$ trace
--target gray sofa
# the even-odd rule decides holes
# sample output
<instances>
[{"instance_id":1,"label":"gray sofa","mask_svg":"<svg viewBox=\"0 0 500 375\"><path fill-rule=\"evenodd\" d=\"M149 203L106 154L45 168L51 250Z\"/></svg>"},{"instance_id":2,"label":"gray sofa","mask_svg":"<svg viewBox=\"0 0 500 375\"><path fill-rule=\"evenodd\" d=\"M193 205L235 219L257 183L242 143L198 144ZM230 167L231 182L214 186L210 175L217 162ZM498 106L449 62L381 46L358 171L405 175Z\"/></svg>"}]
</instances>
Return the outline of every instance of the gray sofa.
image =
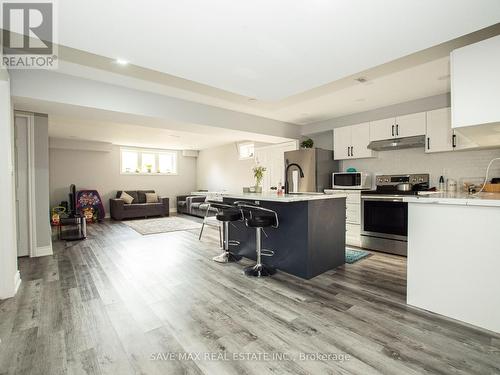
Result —
<instances>
[{"instance_id":1,"label":"gray sofa","mask_svg":"<svg viewBox=\"0 0 500 375\"><path fill-rule=\"evenodd\" d=\"M110 199L110 214L112 219L117 220L136 218L142 218L156 216L169 216L169 198L163 198L159 197L159 201L156 203L146 203L146 193L155 193L155 190L141 190L137 191L124 191L135 199L131 204L127 204L121 199L119 199L123 191L118 191L115 199Z\"/></svg>"},{"instance_id":2,"label":"gray sofa","mask_svg":"<svg viewBox=\"0 0 500 375\"><path fill-rule=\"evenodd\" d=\"M213 208L209 208L209 204L205 202L207 197L203 196L195 196L184 195L180 196L177 196L177 212L182 214L186 214L199 217L205 217L207 212L207 207L209 211L209 216L214 216L217 212L217 210Z\"/></svg>"}]
</instances>

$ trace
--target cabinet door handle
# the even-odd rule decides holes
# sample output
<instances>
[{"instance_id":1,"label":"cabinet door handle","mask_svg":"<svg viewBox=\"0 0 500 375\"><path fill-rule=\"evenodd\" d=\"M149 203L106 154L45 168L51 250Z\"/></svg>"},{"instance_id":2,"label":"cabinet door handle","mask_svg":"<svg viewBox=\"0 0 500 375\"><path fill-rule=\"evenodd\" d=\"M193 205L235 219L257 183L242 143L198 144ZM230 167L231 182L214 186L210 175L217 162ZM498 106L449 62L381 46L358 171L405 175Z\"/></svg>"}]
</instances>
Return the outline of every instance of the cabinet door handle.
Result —
<instances>
[{"instance_id":1,"label":"cabinet door handle","mask_svg":"<svg viewBox=\"0 0 500 375\"><path fill-rule=\"evenodd\" d=\"M392 137L394 137L395 133L394 135L394 130L395 126L393 124L392 126Z\"/></svg>"},{"instance_id":2,"label":"cabinet door handle","mask_svg":"<svg viewBox=\"0 0 500 375\"><path fill-rule=\"evenodd\" d=\"M350 147L348 146L347 150L348 148L348 156L350 156Z\"/></svg>"},{"instance_id":3,"label":"cabinet door handle","mask_svg":"<svg viewBox=\"0 0 500 375\"><path fill-rule=\"evenodd\" d=\"M396 124L396 135L399 136L399 126L400 125Z\"/></svg>"},{"instance_id":4,"label":"cabinet door handle","mask_svg":"<svg viewBox=\"0 0 500 375\"><path fill-rule=\"evenodd\" d=\"M452 147L455 148L456 148L456 134L453 134L452 139Z\"/></svg>"},{"instance_id":5,"label":"cabinet door handle","mask_svg":"<svg viewBox=\"0 0 500 375\"><path fill-rule=\"evenodd\" d=\"M427 137L427 149L430 150L430 137Z\"/></svg>"},{"instance_id":6,"label":"cabinet door handle","mask_svg":"<svg viewBox=\"0 0 500 375\"><path fill-rule=\"evenodd\" d=\"M353 151L353 146L351 146L351 156L354 156Z\"/></svg>"}]
</instances>

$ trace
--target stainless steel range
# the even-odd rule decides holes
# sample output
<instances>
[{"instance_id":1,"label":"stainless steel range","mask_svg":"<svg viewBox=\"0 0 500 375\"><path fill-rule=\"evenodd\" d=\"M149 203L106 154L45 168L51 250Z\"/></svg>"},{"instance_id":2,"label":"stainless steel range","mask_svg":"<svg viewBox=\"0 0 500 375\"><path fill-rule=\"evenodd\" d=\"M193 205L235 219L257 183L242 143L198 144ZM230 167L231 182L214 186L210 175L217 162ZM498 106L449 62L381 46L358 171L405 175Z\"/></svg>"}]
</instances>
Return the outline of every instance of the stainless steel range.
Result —
<instances>
[{"instance_id":1,"label":"stainless steel range","mask_svg":"<svg viewBox=\"0 0 500 375\"><path fill-rule=\"evenodd\" d=\"M403 196L408 195L416 195L420 191L429 189L429 174L405 174L403 175L380 175L376 176L376 190L366 191L362 192L361 197L361 244L364 248L407 256L408 213L408 207L407 203L403 202Z\"/></svg>"}]
</instances>

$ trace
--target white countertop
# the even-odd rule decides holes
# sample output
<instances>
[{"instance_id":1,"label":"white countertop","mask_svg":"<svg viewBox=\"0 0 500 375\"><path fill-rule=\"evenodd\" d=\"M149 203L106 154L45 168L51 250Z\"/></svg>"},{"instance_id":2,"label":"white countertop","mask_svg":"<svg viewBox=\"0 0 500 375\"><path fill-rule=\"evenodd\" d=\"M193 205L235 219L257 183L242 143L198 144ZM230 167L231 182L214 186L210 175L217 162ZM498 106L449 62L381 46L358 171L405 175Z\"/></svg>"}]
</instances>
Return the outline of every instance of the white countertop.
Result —
<instances>
[{"instance_id":1,"label":"white countertop","mask_svg":"<svg viewBox=\"0 0 500 375\"><path fill-rule=\"evenodd\" d=\"M489 193L483 192L475 195L471 195L461 192L450 193L452 192L438 192L436 193L426 193L415 196L405 196L404 201L409 203L440 204L446 204L476 206L483 206L500 207L500 193Z\"/></svg>"},{"instance_id":2,"label":"white countertop","mask_svg":"<svg viewBox=\"0 0 500 375\"><path fill-rule=\"evenodd\" d=\"M273 192L253 193L231 193L223 193L222 196L226 198L243 199L247 200L264 201L289 202L295 202L316 200L345 198L348 196L344 193L329 194L317 193L307 193L285 194L279 195Z\"/></svg>"}]
</instances>

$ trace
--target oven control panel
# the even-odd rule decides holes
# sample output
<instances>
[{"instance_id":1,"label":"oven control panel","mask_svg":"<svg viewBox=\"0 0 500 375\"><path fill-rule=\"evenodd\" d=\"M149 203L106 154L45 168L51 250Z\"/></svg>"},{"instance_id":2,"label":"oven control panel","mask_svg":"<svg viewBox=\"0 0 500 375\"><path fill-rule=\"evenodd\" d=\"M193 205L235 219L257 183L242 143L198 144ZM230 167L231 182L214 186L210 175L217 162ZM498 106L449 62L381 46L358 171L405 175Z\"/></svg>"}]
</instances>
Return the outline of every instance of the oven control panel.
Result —
<instances>
[{"instance_id":1,"label":"oven control panel","mask_svg":"<svg viewBox=\"0 0 500 375\"><path fill-rule=\"evenodd\" d=\"M407 174L403 175L376 175L376 186L393 186L397 185L401 183L411 183L412 185L421 184L429 184L429 174Z\"/></svg>"}]
</instances>

